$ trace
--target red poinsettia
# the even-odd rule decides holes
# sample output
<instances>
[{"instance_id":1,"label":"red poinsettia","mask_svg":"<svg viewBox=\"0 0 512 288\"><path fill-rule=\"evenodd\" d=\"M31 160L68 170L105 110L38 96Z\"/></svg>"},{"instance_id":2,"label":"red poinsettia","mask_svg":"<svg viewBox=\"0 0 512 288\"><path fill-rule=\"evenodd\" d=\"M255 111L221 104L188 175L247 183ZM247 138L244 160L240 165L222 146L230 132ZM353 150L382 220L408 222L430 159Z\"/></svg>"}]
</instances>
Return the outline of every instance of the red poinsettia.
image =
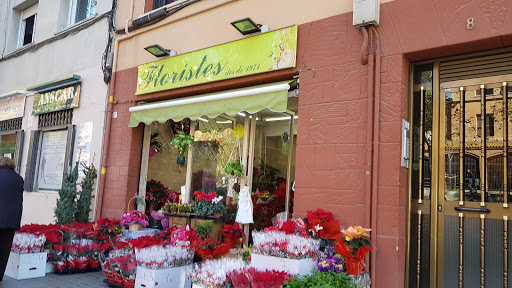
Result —
<instances>
[{"instance_id":1,"label":"red poinsettia","mask_svg":"<svg viewBox=\"0 0 512 288\"><path fill-rule=\"evenodd\" d=\"M224 255L228 253L230 249L228 245L219 242L210 237L205 240L200 242L198 247L196 251L197 254L203 256L203 260L209 259L213 259L216 256Z\"/></svg>"},{"instance_id":2,"label":"red poinsettia","mask_svg":"<svg viewBox=\"0 0 512 288\"><path fill-rule=\"evenodd\" d=\"M267 270L263 271L259 271L252 267L250 268L245 268L239 271L234 271L228 274L228 277L234 287L249 288L247 287L256 288L279 288L287 281L293 276L285 272L275 271L276 270L269 271Z\"/></svg>"},{"instance_id":3,"label":"red poinsettia","mask_svg":"<svg viewBox=\"0 0 512 288\"><path fill-rule=\"evenodd\" d=\"M137 248L139 249L150 246L158 245L162 243L164 241L160 238L158 238L151 236L145 236L134 239L129 240L129 244L132 250Z\"/></svg>"}]
</instances>

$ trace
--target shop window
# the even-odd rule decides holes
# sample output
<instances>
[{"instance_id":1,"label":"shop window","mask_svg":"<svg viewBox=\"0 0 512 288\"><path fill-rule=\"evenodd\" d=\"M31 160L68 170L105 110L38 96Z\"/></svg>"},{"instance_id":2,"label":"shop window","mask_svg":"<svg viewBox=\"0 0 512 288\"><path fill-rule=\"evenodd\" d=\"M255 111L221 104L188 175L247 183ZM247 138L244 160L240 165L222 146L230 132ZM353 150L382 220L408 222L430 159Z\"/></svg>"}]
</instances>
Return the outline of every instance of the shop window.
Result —
<instances>
[{"instance_id":1,"label":"shop window","mask_svg":"<svg viewBox=\"0 0 512 288\"><path fill-rule=\"evenodd\" d=\"M26 11L22 11L22 20L20 24L20 29L18 41L18 48L24 46L33 42L34 40L36 21L36 15L38 14L27 15Z\"/></svg>"},{"instance_id":2,"label":"shop window","mask_svg":"<svg viewBox=\"0 0 512 288\"><path fill-rule=\"evenodd\" d=\"M38 124L39 130L31 131L29 151L27 161L27 167L25 177L25 191L57 191L62 188L63 181L65 174L70 173L72 163L71 159L74 142L75 127L72 124L72 109L53 112L39 115Z\"/></svg>"},{"instance_id":3,"label":"shop window","mask_svg":"<svg viewBox=\"0 0 512 288\"><path fill-rule=\"evenodd\" d=\"M22 118L17 118L8 120L0 121L0 157L7 157L14 160L16 164L16 171L19 172L20 171L21 157L24 133L21 129Z\"/></svg>"},{"instance_id":4,"label":"shop window","mask_svg":"<svg viewBox=\"0 0 512 288\"><path fill-rule=\"evenodd\" d=\"M157 9L164 6L174 2L177 0L153 0L153 10L156 9Z\"/></svg>"},{"instance_id":5,"label":"shop window","mask_svg":"<svg viewBox=\"0 0 512 288\"><path fill-rule=\"evenodd\" d=\"M295 178L295 153L297 112L278 113L266 110L254 114L241 112L234 116L222 115L214 118L202 117L195 121L185 120L178 122L170 120L163 124L153 123L145 132L151 134L150 149L150 157L146 175L140 174L143 179L160 181L164 186L179 193L189 180L189 198L192 202L194 191L213 192L223 197L227 204L231 201L236 201L240 186L247 185L251 191L254 210L254 223L259 227L272 226L272 220L276 215L285 211L286 189L290 189L289 213L293 212L293 193L292 188ZM177 164L178 151L168 144L176 133L181 130L194 135L194 144L191 148L191 154L187 154L186 164L182 166ZM235 161L245 163L245 176L234 181L232 176L225 173L226 165ZM295 98L288 102L297 102ZM233 197L229 197L233 191Z\"/></svg>"}]
</instances>

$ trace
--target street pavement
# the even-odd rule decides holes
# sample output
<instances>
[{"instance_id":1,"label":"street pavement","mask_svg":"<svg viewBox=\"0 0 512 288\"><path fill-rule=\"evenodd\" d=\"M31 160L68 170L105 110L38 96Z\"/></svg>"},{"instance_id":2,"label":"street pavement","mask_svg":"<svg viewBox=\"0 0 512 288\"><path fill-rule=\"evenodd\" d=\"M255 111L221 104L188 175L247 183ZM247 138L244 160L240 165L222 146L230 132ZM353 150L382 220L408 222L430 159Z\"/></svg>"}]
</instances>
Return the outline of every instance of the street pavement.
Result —
<instances>
[{"instance_id":1,"label":"street pavement","mask_svg":"<svg viewBox=\"0 0 512 288\"><path fill-rule=\"evenodd\" d=\"M16 280L5 275L3 279L0 283L0 288L62 288L66 287L79 288L94 288L96 287L105 288L109 286L102 281L105 277L102 271L97 272L82 273L74 274L60 275L53 273L48 273L45 277L32 279L20 280Z\"/></svg>"}]
</instances>

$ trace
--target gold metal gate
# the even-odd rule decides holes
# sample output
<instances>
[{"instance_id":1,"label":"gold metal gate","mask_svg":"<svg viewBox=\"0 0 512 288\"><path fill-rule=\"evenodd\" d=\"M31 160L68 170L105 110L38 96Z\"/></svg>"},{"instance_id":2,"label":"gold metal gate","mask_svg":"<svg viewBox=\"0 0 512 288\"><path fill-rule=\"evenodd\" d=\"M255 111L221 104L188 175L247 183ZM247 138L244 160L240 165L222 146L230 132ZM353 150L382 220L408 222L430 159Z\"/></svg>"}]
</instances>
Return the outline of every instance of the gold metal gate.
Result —
<instances>
[{"instance_id":1,"label":"gold metal gate","mask_svg":"<svg viewBox=\"0 0 512 288\"><path fill-rule=\"evenodd\" d=\"M512 53L497 53L492 55L434 62L411 66L411 156L409 174L409 199L407 281L408 287L512 287L508 269L512 262L512 253L508 248L512 227L511 189L512 175L512 138Z\"/></svg>"}]
</instances>

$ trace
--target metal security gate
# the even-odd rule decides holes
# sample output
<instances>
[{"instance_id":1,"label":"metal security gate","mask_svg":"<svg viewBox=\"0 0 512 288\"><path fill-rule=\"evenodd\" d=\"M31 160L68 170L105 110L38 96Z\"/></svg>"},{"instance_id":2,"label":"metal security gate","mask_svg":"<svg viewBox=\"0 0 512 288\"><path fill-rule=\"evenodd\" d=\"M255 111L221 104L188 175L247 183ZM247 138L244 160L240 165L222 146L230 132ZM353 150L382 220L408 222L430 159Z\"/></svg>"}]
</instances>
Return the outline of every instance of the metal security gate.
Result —
<instances>
[{"instance_id":1,"label":"metal security gate","mask_svg":"<svg viewBox=\"0 0 512 288\"><path fill-rule=\"evenodd\" d=\"M508 269L512 262L512 252L508 249L512 228L511 188L512 178L512 53L498 53L477 57L462 57L448 61L438 61L412 66L411 81L411 130L412 136L411 163L409 171L409 234L407 267L408 287L512 287Z\"/></svg>"}]
</instances>

